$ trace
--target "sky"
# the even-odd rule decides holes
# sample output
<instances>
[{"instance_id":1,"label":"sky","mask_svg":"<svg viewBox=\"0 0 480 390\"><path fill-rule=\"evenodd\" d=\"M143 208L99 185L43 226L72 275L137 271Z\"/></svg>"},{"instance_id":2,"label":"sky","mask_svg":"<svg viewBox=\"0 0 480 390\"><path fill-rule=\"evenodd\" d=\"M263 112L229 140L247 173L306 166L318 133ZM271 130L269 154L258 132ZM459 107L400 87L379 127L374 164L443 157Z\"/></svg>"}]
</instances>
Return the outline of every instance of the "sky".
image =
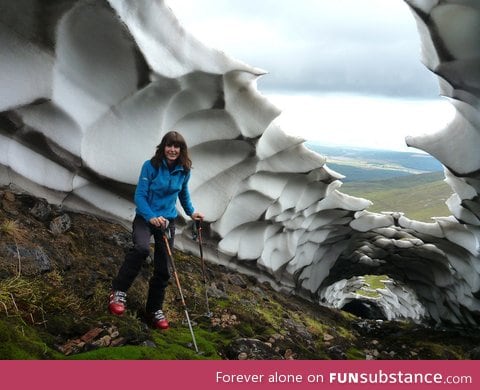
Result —
<instances>
[{"instance_id":1,"label":"sky","mask_svg":"<svg viewBox=\"0 0 480 390\"><path fill-rule=\"evenodd\" d=\"M355 146L406 151L405 136L439 131L453 118L454 109L446 99L439 97L438 79L421 63L420 42L413 15L403 0L170 0L166 1L186 29L207 45L222 50L232 57L269 72L258 80L258 89L283 111L278 119L286 132L301 136L308 140L329 145Z\"/></svg>"}]
</instances>

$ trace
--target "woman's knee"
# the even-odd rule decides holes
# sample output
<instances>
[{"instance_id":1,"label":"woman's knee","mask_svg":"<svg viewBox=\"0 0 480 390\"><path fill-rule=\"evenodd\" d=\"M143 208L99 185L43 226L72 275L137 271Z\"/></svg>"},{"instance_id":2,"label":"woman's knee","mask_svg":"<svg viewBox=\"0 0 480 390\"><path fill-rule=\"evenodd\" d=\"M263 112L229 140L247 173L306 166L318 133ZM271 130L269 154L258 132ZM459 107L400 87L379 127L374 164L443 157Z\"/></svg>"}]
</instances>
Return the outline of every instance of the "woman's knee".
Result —
<instances>
[{"instance_id":1,"label":"woman's knee","mask_svg":"<svg viewBox=\"0 0 480 390\"><path fill-rule=\"evenodd\" d=\"M158 288L165 289L168 285L170 277L170 275L165 273L159 274L158 273L153 275L152 276L149 282L150 286L156 287Z\"/></svg>"},{"instance_id":2,"label":"woman's knee","mask_svg":"<svg viewBox=\"0 0 480 390\"><path fill-rule=\"evenodd\" d=\"M142 244L138 243L136 243L133 248L133 250L141 256L143 257L147 257L150 253L150 249L149 245Z\"/></svg>"}]
</instances>

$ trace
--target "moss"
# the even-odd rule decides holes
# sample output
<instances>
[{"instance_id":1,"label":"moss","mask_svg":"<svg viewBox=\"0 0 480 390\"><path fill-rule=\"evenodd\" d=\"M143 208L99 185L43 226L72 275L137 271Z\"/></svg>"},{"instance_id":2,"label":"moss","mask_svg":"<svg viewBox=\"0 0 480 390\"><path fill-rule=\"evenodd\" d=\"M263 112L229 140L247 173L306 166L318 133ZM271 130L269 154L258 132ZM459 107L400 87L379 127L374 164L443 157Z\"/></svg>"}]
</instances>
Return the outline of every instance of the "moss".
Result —
<instances>
[{"instance_id":1,"label":"moss","mask_svg":"<svg viewBox=\"0 0 480 390\"><path fill-rule=\"evenodd\" d=\"M0 359L26 360L27 359L60 359L62 355L50 348L41 338L35 328L25 325L21 319L17 318L11 319L0 319Z\"/></svg>"},{"instance_id":2,"label":"moss","mask_svg":"<svg viewBox=\"0 0 480 390\"><path fill-rule=\"evenodd\" d=\"M308 316L305 320L306 325L309 332L317 336L322 335L326 332L326 326L317 320L314 319Z\"/></svg>"},{"instance_id":3,"label":"moss","mask_svg":"<svg viewBox=\"0 0 480 390\"><path fill-rule=\"evenodd\" d=\"M256 333L253 328L252 324L245 322L241 322L237 327L238 330L240 334L244 337L253 337Z\"/></svg>"},{"instance_id":4,"label":"moss","mask_svg":"<svg viewBox=\"0 0 480 390\"><path fill-rule=\"evenodd\" d=\"M65 337L70 337L87 332L89 328L85 321L86 320L80 321L76 318L68 314L62 313L53 315L49 315L46 324L46 329L50 334L55 335L62 335Z\"/></svg>"},{"instance_id":5,"label":"moss","mask_svg":"<svg viewBox=\"0 0 480 390\"><path fill-rule=\"evenodd\" d=\"M422 354L429 356L432 359L452 359L461 360L467 358L460 351L460 349L456 346L451 346L443 344L439 344L432 342L424 341L416 343L416 347L422 350Z\"/></svg>"},{"instance_id":6,"label":"moss","mask_svg":"<svg viewBox=\"0 0 480 390\"><path fill-rule=\"evenodd\" d=\"M282 307L278 303L269 302L265 304L256 308L256 316L260 315L262 317L262 321L266 322L272 326L276 329L282 328L281 323L282 323L283 313Z\"/></svg>"},{"instance_id":7,"label":"moss","mask_svg":"<svg viewBox=\"0 0 480 390\"><path fill-rule=\"evenodd\" d=\"M214 306L218 309L228 309L232 304L230 300L228 299L211 299L213 300L209 300L209 302L214 304Z\"/></svg>"},{"instance_id":8,"label":"moss","mask_svg":"<svg viewBox=\"0 0 480 390\"><path fill-rule=\"evenodd\" d=\"M339 326L341 327L336 327L336 330L339 336L350 341L352 341L356 340L356 336L352 333L352 331L344 327L343 327Z\"/></svg>"},{"instance_id":9,"label":"moss","mask_svg":"<svg viewBox=\"0 0 480 390\"><path fill-rule=\"evenodd\" d=\"M94 350L74 355L68 358L68 360L161 360L170 359L162 353L162 351L155 348L143 346L132 346L128 345L126 346L106 348L101 348Z\"/></svg>"},{"instance_id":10,"label":"moss","mask_svg":"<svg viewBox=\"0 0 480 390\"><path fill-rule=\"evenodd\" d=\"M271 327L265 327L263 331L260 333L267 337L275 335L279 333L280 333L284 333L280 331L280 332L278 330Z\"/></svg>"},{"instance_id":11,"label":"moss","mask_svg":"<svg viewBox=\"0 0 480 390\"><path fill-rule=\"evenodd\" d=\"M384 280L390 280L389 276L383 275L364 275L364 282L367 284L354 292L358 294L367 297L373 298L377 298L381 296L381 294L377 292L377 289L384 289L385 285Z\"/></svg>"},{"instance_id":12,"label":"moss","mask_svg":"<svg viewBox=\"0 0 480 390\"><path fill-rule=\"evenodd\" d=\"M361 351L356 348L352 347L349 347L345 352L346 358L349 360L364 360L365 358L365 353Z\"/></svg>"},{"instance_id":13,"label":"moss","mask_svg":"<svg viewBox=\"0 0 480 390\"><path fill-rule=\"evenodd\" d=\"M151 329L148 329L147 325L134 316L126 315L119 317L109 315L99 317L100 322L106 323L110 322L117 327L119 332L123 337L127 339L129 343L134 344L139 344L144 341L150 338Z\"/></svg>"},{"instance_id":14,"label":"moss","mask_svg":"<svg viewBox=\"0 0 480 390\"><path fill-rule=\"evenodd\" d=\"M181 325L177 326L174 324L166 331L151 330L150 336L156 346L130 345L117 347L101 348L77 354L68 358L75 360L121 360L125 359L132 360L147 360L151 359L160 360L194 360L203 359L216 360L221 358L217 352L223 341L221 334L214 332L210 332L194 326L194 333L199 351L197 354L194 348L191 334L188 327Z\"/></svg>"},{"instance_id":15,"label":"moss","mask_svg":"<svg viewBox=\"0 0 480 390\"><path fill-rule=\"evenodd\" d=\"M214 333L217 334L218 339L224 340L227 344L229 339L230 340L235 339L241 337L241 335L235 327L225 328L217 327L215 327L211 329L212 332L216 332Z\"/></svg>"},{"instance_id":16,"label":"moss","mask_svg":"<svg viewBox=\"0 0 480 390\"><path fill-rule=\"evenodd\" d=\"M348 321L348 322L352 321L356 321L358 319L354 314L341 310L339 312L342 318Z\"/></svg>"},{"instance_id":17,"label":"moss","mask_svg":"<svg viewBox=\"0 0 480 390\"><path fill-rule=\"evenodd\" d=\"M187 326L173 327L165 332L155 332L153 338L158 347L165 354L167 359L221 359L217 352L218 344L221 344L222 339L222 335L215 332L209 332L203 329L195 327L194 332L195 338L200 354L195 352L190 331Z\"/></svg>"},{"instance_id":18,"label":"moss","mask_svg":"<svg viewBox=\"0 0 480 390\"><path fill-rule=\"evenodd\" d=\"M365 275L364 278L366 283L373 289L380 289L385 288L385 285L384 281L386 280L390 280L389 276L383 275Z\"/></svg>"}]
</instances>

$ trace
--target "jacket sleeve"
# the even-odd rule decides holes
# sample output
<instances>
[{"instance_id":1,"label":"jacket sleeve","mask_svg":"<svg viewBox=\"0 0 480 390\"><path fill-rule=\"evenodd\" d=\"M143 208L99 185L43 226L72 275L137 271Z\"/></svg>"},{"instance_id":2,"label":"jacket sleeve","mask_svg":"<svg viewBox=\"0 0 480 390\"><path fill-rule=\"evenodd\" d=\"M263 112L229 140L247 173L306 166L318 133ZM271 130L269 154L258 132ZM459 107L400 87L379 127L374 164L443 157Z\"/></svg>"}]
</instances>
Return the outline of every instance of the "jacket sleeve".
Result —
<instances>
[{"instance_id":1,"label":"jacket sleeve","mask_svg":"<svg viewBox=\"0 0 480 390\"><path fill-rule=\"evenodd\" d=\"M148 202L150 185L153 178L153 173L152 171L153 167L151 167L150 161L146 161L143 165L141 171L137 186L135 192L134 201L137 207L137 212L141 215L148 221L152 218L157 217L152 211Z\"/></svg>"},{"instance_id":2,"label":"jacket sleeve","mask_svg":"<svg viewBox=\"0 0 480 390\"><path fill-rule=\"evenodd\" d=\"M190 178L190 172L188 172L185 177L183 184L178 196L182 207L188 216L191 216L194 212L194 208L192 204L188 187L188 183Z\"/></svg>"}]
</instances>

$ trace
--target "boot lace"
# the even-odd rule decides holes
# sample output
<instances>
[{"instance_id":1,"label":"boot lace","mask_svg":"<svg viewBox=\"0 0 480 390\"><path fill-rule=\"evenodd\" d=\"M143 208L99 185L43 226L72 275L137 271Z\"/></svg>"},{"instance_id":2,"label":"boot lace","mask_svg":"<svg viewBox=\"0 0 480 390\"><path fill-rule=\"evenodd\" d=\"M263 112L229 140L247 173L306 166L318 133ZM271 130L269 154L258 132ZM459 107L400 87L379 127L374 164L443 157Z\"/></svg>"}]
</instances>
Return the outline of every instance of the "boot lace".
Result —
<instances>
[{"instance_id":1,"label":"boot lace","mask_svg":"<svg viewBox=\"0 0 480 390\"><path fill-rule=\"evenodd\" d=\"M114 291L112 295L111 302L116 303L121 303L125 304L126 302L126 293L122 291Z\"/></svg>"},{"instance_id":2,"label":"boot lace","mask_svg":"<svg viewBox=\"0 0 480 390\"><path fill-rule=\"evenodd\" d=\"M166 318L162 310L157 310L154 314L154 319L157 321L165 320Z\"/></svg>"}]
</instances>

